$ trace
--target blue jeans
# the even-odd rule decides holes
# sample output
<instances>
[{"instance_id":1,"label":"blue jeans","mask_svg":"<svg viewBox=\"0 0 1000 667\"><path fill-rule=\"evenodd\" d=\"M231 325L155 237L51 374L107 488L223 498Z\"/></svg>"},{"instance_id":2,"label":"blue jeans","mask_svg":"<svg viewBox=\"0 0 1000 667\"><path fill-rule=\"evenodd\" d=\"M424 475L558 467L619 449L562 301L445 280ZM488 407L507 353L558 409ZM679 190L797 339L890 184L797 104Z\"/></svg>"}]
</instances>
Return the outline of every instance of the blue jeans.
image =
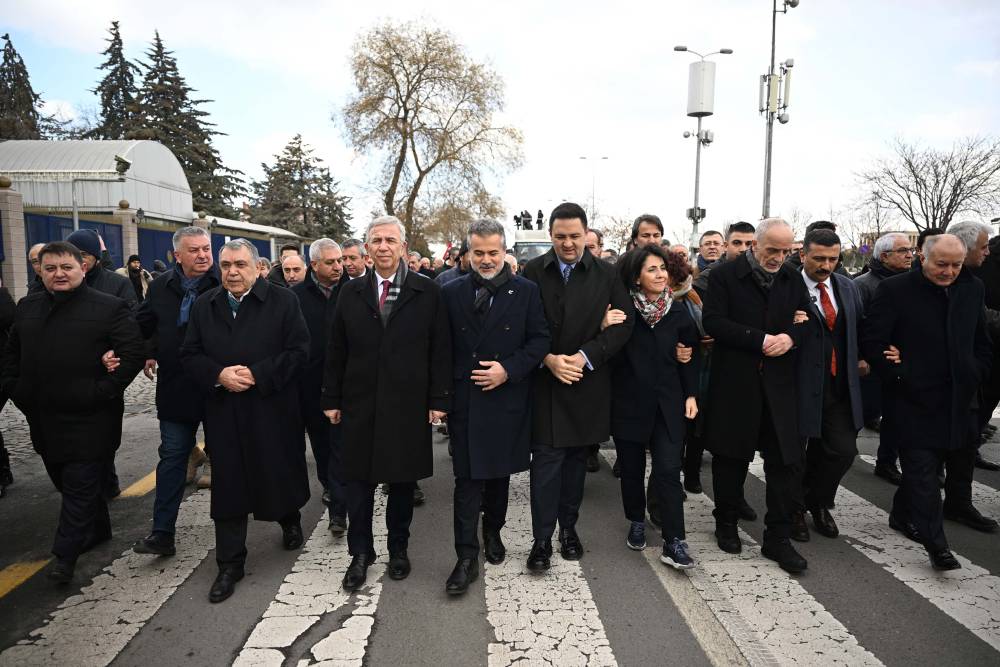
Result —
<instances>
[{"instance_id":1,"label":"blue jeans","mask_svg":"<svg viewBox=\"0 0 1000 667\"><path fill-rule=\"evenodd\" d=\"M163 533L171 535L175 534L175 525L186 482L187 464L191 451L195 447L198 422L179 422L160 420L161 443L158 450L159 460L156 471L156 491L153 514L153 532Z\"/></svg>"}]
</instances>

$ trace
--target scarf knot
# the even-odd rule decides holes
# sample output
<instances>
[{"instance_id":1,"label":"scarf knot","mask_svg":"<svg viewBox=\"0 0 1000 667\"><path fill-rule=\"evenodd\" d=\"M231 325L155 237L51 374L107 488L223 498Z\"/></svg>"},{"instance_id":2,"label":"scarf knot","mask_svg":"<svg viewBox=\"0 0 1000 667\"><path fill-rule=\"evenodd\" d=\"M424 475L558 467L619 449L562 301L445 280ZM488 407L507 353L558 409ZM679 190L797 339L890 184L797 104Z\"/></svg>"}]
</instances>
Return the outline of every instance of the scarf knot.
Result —
<instances>
[{"instance_id":1,"label":"scarf knot","mask_svg":"<svg viewBox=\"0 0 1000 667\"><path fill-rule=\"evenodd\" d=\"M667 314L673 302L671 291L668 286L659 296L652 300L648 299L641 290L632 290L631 295L636 309L640 317L651 327L655 327L658 322Z\"/></svg>"},{"instance_id":2,"label":"scarf knot","mask_svg":"<svg viewBox=\"0 0 1000 667\"><path fill-rule=\"evenodd\" d=\"M489 279L485 278L475 271L471 271L471 277L473 284L476 288L473 309L481 319L485 319L490 307L491 300L495 297L500 288L510 280L511 274L509 265L504 261L502 268L496 275Z\"/></svg>"}]
</instances>

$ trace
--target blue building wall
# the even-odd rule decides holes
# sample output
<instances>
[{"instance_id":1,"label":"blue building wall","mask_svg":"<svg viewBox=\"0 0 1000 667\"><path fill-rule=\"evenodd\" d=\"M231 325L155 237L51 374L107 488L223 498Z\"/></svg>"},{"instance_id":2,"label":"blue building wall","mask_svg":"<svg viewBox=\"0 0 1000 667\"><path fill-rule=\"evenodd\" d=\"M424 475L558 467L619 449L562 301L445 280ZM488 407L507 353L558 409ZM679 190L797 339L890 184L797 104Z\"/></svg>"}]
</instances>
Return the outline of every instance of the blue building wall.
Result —
<instances>
[{"instance_id":1,"label":"blue building wall","mask_svg":"<svg viewBox=\"0 0 1000 667\"><path fill-rule=\"evenodd\" d=\"M64 240L73 232L73 223L72 218L31 213L24 213L27 248L37 243L46 243L54 241ZM121 227L116 224L80 218L80 229L93 229L102 237L116 268L123 266L122 245L122 234ZM29 265L29 279L33 278L34 274Z\"/></svg>"}]
</instances>

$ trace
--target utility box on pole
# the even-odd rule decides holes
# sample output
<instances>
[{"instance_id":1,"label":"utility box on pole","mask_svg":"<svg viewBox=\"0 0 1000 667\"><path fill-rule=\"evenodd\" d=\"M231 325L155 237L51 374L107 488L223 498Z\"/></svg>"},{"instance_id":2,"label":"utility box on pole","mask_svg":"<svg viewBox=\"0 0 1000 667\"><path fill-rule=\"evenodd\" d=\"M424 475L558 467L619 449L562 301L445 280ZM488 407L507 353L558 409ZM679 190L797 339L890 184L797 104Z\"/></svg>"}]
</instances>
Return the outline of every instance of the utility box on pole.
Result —
<instances>
[{"instance_id":1,"label":"utility box on pole","mask_svg":"<svg viewBox=\"0 0 1000 667\"><path fill-rule=\"evenodd\" d=\"M714 85L716 64L712 61L703 60L690 63L689 71L689 82L687 112L688 117L706 117L714 114Z\"/></svg>"}]
</instances>

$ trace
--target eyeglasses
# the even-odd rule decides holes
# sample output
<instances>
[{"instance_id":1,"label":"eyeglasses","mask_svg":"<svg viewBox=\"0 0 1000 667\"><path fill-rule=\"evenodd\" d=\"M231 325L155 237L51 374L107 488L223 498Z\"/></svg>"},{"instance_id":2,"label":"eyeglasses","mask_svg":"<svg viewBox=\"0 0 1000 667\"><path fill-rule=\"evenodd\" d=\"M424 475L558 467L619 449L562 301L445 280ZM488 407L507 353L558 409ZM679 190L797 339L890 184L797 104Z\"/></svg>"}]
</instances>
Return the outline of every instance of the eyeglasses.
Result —
<instances>
[{"instance_id":1,"label":"eyeglasses","mask_svg":"<svg viewBox=\"0 0 1000 667\"><path fill-rule=\"evenodd\" d=\"M916 248L904 247L905 248L900 248L893 250L887 251L885 252L892 253L896 253L901 255L912 254L916 252Z\"/></svg>"}]
</instances>

